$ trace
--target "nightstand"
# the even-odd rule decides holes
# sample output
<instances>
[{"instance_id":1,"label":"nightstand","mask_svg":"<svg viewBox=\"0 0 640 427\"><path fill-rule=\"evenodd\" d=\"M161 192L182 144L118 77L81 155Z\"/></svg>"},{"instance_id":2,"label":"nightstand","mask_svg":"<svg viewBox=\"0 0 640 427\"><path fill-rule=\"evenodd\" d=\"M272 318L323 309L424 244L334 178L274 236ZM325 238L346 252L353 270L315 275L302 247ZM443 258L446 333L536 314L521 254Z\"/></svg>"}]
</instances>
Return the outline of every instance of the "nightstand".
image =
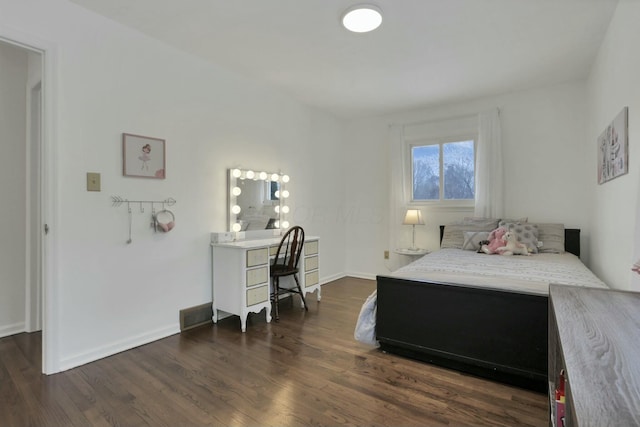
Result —
<instances>
[{"instance_id":1,"label":"nightstand","mask_svg":"<svg viewBox=\"0 0 640 427\"><path fill-rule=\"evenodd\" d=\"M398 248L393 251L398 254L412 256L422 256L430 253L430 251L426 249L416 248L418 249L402 248Z\"/></svg>"}]
</instances>

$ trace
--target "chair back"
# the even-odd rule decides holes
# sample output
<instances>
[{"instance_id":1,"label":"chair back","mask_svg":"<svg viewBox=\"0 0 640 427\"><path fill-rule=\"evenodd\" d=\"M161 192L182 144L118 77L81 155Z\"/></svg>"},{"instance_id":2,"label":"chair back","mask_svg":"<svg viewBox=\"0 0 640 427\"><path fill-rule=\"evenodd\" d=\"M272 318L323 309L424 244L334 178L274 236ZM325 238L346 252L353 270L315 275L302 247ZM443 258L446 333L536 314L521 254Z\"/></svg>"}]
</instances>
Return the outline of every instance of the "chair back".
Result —
<instances>
[{"instance_id":1,"label":"chair back","mask_svg":"<svg viewBox=\"0 0 640 427\"><path fill-rule=\"evenodd\" d=\"M298 226L294 226L287 231L281 240L276 255L273 265L287 271L293 271L297 269L298 264L304 243L305 233L302 227Z\"/></svg>"}]
</instances>

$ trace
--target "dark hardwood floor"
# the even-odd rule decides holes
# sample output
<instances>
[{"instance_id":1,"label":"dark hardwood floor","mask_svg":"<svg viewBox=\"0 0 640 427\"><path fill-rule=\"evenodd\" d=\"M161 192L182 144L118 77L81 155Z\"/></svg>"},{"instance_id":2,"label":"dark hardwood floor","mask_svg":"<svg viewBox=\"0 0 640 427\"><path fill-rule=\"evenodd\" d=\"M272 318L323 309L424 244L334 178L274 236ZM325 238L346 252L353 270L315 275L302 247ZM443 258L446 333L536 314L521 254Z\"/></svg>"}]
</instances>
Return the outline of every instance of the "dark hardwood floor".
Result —
<instances>
[{"instance_id":1,"label":"dark hardwood floor","mask_svg":"<svg viewBox=\"0 0 640 427\"><path fill-rule=\"evenodd\" d=\"M301 310L296 296L294 303L281 302L280 322L267 324L263 314L250 316L246 333L241 333L239 319L234 317L160 340L50 377L41 374L40 334L21 334L0 339L0 426L256 426L365 425L548 426L547 396L381 352L354 340L353 331L361 305L375 287L375 281L346 278L322 286L322 302L309 293L309 312Z\"/></svg>"}]
</instances>

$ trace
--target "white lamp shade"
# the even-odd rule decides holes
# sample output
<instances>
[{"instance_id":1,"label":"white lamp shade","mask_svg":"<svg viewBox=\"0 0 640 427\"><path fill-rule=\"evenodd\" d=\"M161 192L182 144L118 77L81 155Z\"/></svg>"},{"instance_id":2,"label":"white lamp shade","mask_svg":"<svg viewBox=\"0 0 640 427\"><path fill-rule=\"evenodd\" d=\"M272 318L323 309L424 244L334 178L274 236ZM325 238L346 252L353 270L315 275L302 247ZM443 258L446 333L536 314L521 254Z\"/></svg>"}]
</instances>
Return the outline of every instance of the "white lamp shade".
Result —
<instances>
[{"instance_id":1,"label":"white lamp shade","mask_svg":"<svg viewBox=\"0 0 640 427\"><path fill-rule=\"evenodd\" d=\"M423 225L425 224L420 210L418 209L408 209L406 212L405 219L404 217L403 225Z\"/></svg>"}]
</instances>

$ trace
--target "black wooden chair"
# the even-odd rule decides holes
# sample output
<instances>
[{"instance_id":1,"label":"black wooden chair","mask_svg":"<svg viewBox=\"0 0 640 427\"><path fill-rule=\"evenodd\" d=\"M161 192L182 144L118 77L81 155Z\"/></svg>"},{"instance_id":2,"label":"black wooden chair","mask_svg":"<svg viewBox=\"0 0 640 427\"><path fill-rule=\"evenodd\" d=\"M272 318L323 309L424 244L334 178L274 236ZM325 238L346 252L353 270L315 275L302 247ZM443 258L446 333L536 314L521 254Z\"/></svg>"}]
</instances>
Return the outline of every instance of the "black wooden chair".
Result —
<instances>
[{"instance_id":1,"label":"black wooden chair","mask_svg":"<svg viewBox=\"0 0 640 427\"><path fill-rule=\"evenodd\" d=\"M304 243L305 235L303 228L299 226L294 226L287 231L281 240L275 258L270 267L270 274L272 281L272 290L271 297L272 307L275 313L275 320L279 321L279 298L281 295L295 293L299 294L306 312L308 309L298 277L299 270L298 265L301 255ZM280 287L280 278L292 275L295 281L296 287Z\"/></svg>"}]
</instances>

